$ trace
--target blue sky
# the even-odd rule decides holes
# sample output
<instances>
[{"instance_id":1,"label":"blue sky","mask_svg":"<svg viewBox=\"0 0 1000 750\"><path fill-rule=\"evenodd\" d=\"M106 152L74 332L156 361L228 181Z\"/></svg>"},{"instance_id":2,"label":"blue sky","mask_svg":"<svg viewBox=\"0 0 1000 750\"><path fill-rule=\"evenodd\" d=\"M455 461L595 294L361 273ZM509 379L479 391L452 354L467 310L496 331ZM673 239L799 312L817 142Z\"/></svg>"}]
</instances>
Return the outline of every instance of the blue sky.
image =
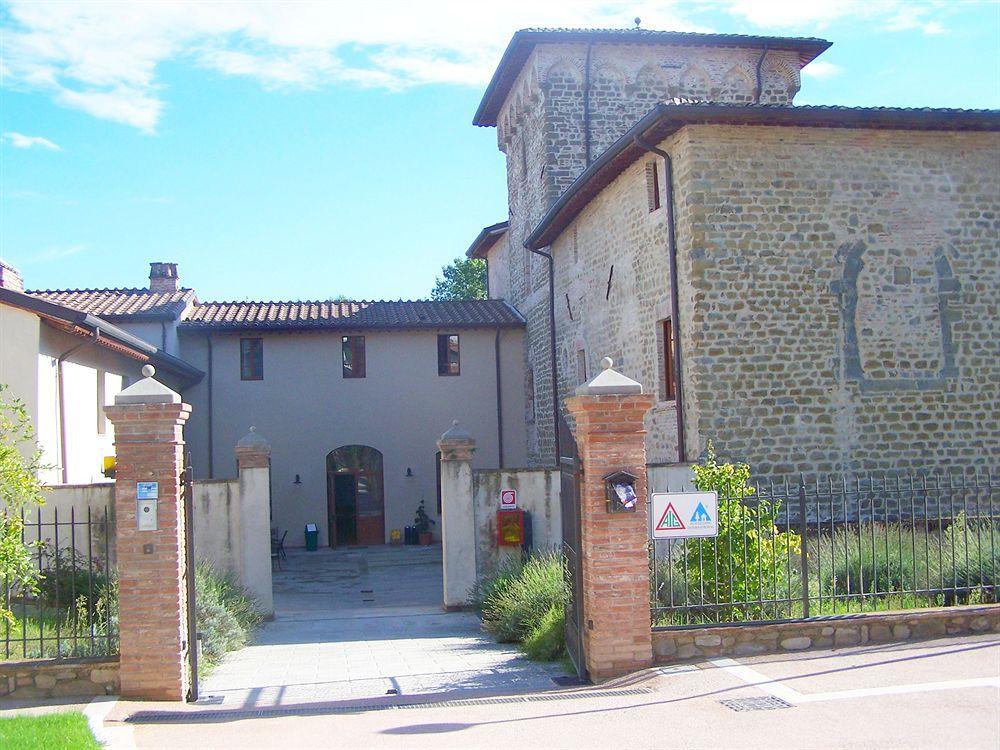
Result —
<instances>
[{"instance_id":1,"label":"blue sky","mask_svg":"<svg viewBox=\"0 0 1000 750\"><path fill-rule=\"evenodd\" d=\"M0 107L0 256L21 269L30 288L144 286L150 260L177 261L184 284L196 287L202 299L323 299L342 294L358 299L426 297L443 265L463 252L480 228L507 217L504 163L493 129L474 128L470 122L483 89L513 30L531 26L627 27L637 14L646 28L825 37L835 45L805 70L797 103L1000 108L1000 2L872 0L731 0L617 3L591 1L532 3L516 0L497 8L484 3L144 3L4 3L0 5L2 98Z\"/></svg>"}]
</instances>

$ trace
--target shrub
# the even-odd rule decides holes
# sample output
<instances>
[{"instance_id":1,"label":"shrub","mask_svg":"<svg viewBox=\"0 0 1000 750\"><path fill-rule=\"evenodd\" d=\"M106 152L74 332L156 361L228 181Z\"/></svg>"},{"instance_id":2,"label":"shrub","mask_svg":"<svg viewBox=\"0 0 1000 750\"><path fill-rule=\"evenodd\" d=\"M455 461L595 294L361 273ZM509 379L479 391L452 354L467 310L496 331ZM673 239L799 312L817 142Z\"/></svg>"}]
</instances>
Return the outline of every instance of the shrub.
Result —
<instances>
[{"instance_id":1,"label":"shrub","mask_svg":"<svg viewBox=\"0 0 1000 750\"><path fill-rule=\"evenodd\" d=\"M695 487L701 491L716 491L718 495L718 536L714 538L687 539L682 553L686 561L688 590L704 597L704 601L736 605L716 609L717 617L736 620L757 619L768 616L769 603L774 591L782 591L786 584L788 555L799 552L801 540L796 533L778 530L776 524L780 503L758 499L752 503L747 501L754 493L754 488L748 485L750 473L748 464L718 464L713 445L709 441L706 463L693 466ZM763 600L763 604L752 603Z\"/></svg>"},{"instance_id":2,"label":"shrub","mask_svg":"<svg viewBox=\"0 0 1000 750\"><path fill-rule=\"evenodd\" d=\"M565 608L561 603L550 607L536 627L529 633L523 644L523 650L530 659L538 661L553 661L562 657L565 652Z\"/></svg>"},{"instance_id":3,"label":"shrub","mask_svg":"<svg viewBox=\"0 0 1000 750\"><path fill-rule=\"evenodd\" d=\"M52 544L45 544L41 550L43 570L40 575L37 584L38 594L47 606L54 607L58 601L60 610L79 605L80 598L84 599L88 606L93 607L102 593L109 585L108 576L101 560L94 558L89 565L87 557L74 549L70 548L56 549Z\"/></svg>"},{"instance_id":4,"label":"shrub","mask_svg":"<svg viewBox=\"0 0 1000 750\"><path fill-rule=\"evenodd\" d=\"M246 589L239 585L231 574L220 574L209 564L202 562L197 565L195 578L196 592L196 619L198 632L202 639L202 660L199 664L207 671L219 661L226 652L238 649L246 645L253 630L261 624L262 617L257 609L255 601Z\"/></svg>"},{"instance_id":5,"label":"shrub","mask_svg":"<svg viewBox=\"0 0 1000 750\"><path fill-rule=\"evenodd\" d=\"M501 642L525 642L534 634L533 647L539 651L555 649L551 642L555 636L552 631L554 615L550 614L553 609L564 610L568 597L562 557L558 552L534 553L522 563L506 563L480 584L480 604L485 628ZM547 621L543 628L543 620Z\"/></svg>"},{"instance_id":6,"label":"shrub","mask_svg":"<svg viewBox=\"0 0 1000 750\"><path fill-rule=\"evenodd\" d=\"M978 589L981 602L991 602L996 600L996 587L1000 578L1000 550L994 541L1000 530L994 529L991 520L977 520L969 521L963 511L953 522L943 534L945 552L940 563L942 567L939 577L946 589L955 589L945 595L945 604L952 604L959 600L968 601L972 593Z\"/></svg>"},{"instance_id":7,"label":"shrub","mask_svg":"<svg viewBox=\"0 0 1000 750\"><path fill-rule=\"evenodd\" d=\"M863 523L854 529L841 529L820 541L819 564L824 567L821 582L824 595L862 595L897 593L913 585L913 573L915 563L908 537L902 535L896 524Z\"/></svg>"}]
</instances>

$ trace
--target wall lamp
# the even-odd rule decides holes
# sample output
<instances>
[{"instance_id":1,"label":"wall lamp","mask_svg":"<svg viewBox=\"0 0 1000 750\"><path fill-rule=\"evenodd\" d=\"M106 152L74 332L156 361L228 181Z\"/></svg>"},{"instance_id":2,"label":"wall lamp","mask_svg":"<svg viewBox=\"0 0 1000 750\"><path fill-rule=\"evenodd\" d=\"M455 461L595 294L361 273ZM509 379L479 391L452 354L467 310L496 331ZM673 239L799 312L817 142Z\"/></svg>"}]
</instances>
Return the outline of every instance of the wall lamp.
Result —
<instances>
[{"instance_id":1,"label":"wall lamp","mask_svg":"<svg viewBox=\"0 0 1000 750\"><path fill-rule=\"evenodd\" d=\"M414 475L411 468L407 467L405 475L407 477L413 477Z\"/></svg>"},{"instance_id":2,"label":"wall lamp","mask_svg":"<svg viewBox=\"0 0 1000 750\"><path fill-rule=\"evenodd\" d=\"M293 484L298 485L302 484L299 474L296 474L294 479Z\"/></svg>"}]
</instances>

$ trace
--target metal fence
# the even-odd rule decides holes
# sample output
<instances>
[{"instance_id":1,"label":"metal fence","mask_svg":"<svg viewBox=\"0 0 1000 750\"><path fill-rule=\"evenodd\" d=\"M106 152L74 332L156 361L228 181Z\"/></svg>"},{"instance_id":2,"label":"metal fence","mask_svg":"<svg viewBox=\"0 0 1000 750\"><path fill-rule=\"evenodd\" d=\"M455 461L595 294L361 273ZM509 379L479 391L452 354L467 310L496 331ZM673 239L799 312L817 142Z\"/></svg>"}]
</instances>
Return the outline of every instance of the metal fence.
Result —
<instances>
[{"instance_id":1,"label":"metal fence","mask_svg":"<svg viewBox=\"0 0 1000 750\"><path fill-rule=\"evenodd\" d=\"M784 620L879 610L896 610L966 603L996 602L1000 567L1000 488L991 473L833 477L825 481L755 484L734 497L719 497L719 537L650 542L650 576L653 625L665 628Z\"/></svg>"},{"instance_id":2,"label":"metal fence","mask_svg":"<svg viewBox=\"0 0 1000 750\"><path fill-rule=\"evenodd\" d=\"M114 534L109 508L96 511L90 508L78 513L73 508L60 514L58 508L41 507L21 516L23 522L22 541L30 551L37 578L33 587L18 586L5 581L0 584L5 607L13 617L0 620L3 661L13 660L114 655L118 652L118 590L114 559Z\"/></svg>"}]
</instances>

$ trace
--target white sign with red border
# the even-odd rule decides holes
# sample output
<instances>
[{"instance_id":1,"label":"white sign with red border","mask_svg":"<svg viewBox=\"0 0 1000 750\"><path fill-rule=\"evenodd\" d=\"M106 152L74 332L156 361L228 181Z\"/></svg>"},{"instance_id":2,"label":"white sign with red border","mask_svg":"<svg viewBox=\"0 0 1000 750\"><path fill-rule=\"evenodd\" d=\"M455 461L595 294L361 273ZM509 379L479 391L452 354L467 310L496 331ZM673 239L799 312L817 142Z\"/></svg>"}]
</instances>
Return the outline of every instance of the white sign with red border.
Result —
<instances>
[{"instance_id":1,"label":"white sign with red border","mask_svg":"<svg viewBox=\"0 0 1000 750\"><path fill-rule=\"evenodd\" d=\"M517 509L517 503L516 490L512 489L503 489L500 493L500 509Z\"/></svg>"},{"instance_id":2,"label":"white sign with red border","mask_svg":"<svg viewBox=\"0 0 1000 750\"><path fill-rule=\"evenodd\" d=\"M718 503L717 492L691 492L653 493L651 497L651 506L650 520L653 539L669 539L707 537L714 537L718 535Z\"/></svg>"}]
</instances>

